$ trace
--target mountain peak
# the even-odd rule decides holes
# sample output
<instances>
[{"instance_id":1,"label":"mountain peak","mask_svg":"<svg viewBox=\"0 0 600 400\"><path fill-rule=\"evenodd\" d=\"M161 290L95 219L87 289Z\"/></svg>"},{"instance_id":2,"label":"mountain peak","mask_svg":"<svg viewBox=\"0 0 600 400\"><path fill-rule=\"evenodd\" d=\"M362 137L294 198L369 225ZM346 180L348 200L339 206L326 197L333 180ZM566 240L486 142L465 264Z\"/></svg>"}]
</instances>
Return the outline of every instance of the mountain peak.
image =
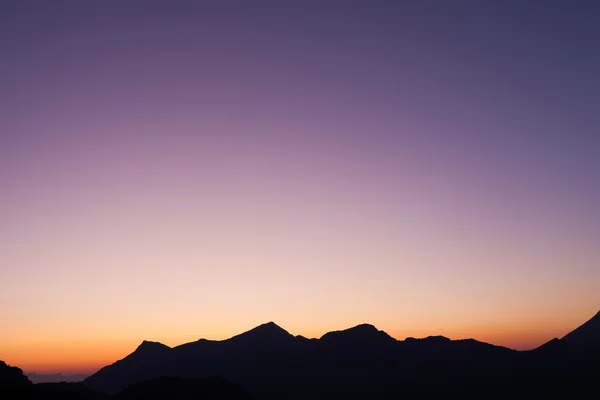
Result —
<instances>
[{"instance_id":1,"label":"mountain peak","mask_svg":"<svg viewBox=\"0 0 600 400\"><path fill-rule=\"evenodd\" d=\"M275 328L276 329L284 329L280 327L275 323L276 322L270 321L269 322L259 325L257 328L261 327L271 329Z\"/></svg>"},{"instance_id":2,"label":"mountain peak","mask_svg":"<svg viewBox=\"0 0 600 400\"><path fill-rule=\"evenodd\" d=\"M294 338L291 334L273 322L271 321L260 325L250 330L243 333L230 338L230 340L238 340L242 338L251 338L251 340L272 340Z\"/></svg>"},{"instance_id":3,"label":"mountain peak","mask_svg":"<svg viewBox=\"0 0 600 400\"><path fill-rule=\"evenodd\" d=\"M258 326L252 329L251 331L256 331L273 332L284 333L289 336L289 334L286 330L282 328L272 321L265 323Z\"/></svg>"},{"instance_id":4,"label":"mountain peak","mask_svg":"<svg viewBox=\"0 0 600 400\"><path fill-rule=\"evenodd\" d=\"M451 339L441 335L430 335L432 336L428 336L424 339L426 340L434 342L451 342Z\"/></svg>"},{"instance_id":5,"label":"mountain peak","mask_svg":"<svg viewBox=\"0 0 600 400\"><path fill-rule=\"evenodd\" d=\"M373 332L377 332L379 331L374 325L366 323L362 323L351 328L350 329L363 331L366 332L370 331Z\"/></svg>"},{"instance_id":6,"label":"mountain peak","mask_svg":"<svg viewBox=\"0 0 600 400\"><path fill-rule=\"evenodd\" d=\"M323 335L321 339L329 340L338 339L356 341L396 341L396 340L383 331L377 329L374 325L363 323L348 329L329 332Z\"/></svg>"},{"instance_id":7,"label":"mountain peak","mask_svg":"<svg viewBox=\"0 0 600 400\"><path fill-rule=\"evenodd\" d=\"M167 349L170 349L170 347L159 342L144 340L143 341L137 348L136 351L154 351L158 350L159 351Z\"/></svg>"}]
</instances>

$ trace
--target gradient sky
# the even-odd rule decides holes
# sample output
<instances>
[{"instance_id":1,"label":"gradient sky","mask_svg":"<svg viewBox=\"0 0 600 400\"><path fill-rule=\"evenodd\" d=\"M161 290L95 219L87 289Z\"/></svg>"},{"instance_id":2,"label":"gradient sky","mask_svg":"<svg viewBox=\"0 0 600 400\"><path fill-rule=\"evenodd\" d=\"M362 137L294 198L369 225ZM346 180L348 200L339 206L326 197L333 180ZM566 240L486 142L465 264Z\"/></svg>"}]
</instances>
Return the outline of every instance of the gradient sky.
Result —
<instances>
[{"instance_id":1,"label":"gradient sky","mask_svg":"<svg viewBox=\"0 0 600 400\"><path fill-rule=\"evenodd\" d=\"M519 349L535 347L580 325L600 309L600 3L596 1L142 1L45 1L14 0L0 2L0 358L31 372L87 372L127 355L145 338L174 345L200 338L222 339L271 320L294 333L313 337L368 321L398 338L441 334L454 338L470 337Z\"/></svg>"}]
</instances>

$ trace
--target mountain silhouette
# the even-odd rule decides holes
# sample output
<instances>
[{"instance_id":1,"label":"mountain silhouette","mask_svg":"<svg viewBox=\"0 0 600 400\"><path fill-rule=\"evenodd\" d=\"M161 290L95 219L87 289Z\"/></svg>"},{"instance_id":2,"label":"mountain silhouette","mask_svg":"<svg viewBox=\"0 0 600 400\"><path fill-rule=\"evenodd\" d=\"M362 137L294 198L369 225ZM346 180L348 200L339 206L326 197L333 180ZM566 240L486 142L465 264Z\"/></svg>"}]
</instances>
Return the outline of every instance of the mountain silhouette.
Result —
<instances>
[{"instance_id":1,"label":"mountain silhouette","mask_svg":"<svg viewBox=\"0 0 600 400\"><path fill-rule=\"evenodd\" d=\"M233 337L230 339L249 338L273 339L294 337L290 333L273 322L272 321L267 323L262 324L248 331Z\"/></svg>"},{"instance_id":2,"label":"mountain silhouette","mask_svg":"<svg viewBox=\"0 0 600 400\"><path fill-rule=\"evenodd\" d=\"M171 349L170 347L159 342L156 342L144 340L138 347L136 350L138 352L143 352L148 353L150 352L158 354L161 352L165 352Z\"/></svg>"},{"instance_id":3,"label":"mountain silhouette","mask_svg":"<svg viewBox=\"0 0 600 400\"><path fill-rule=\"evenodd\" d=\"M572 348L569 343L557 338L554 338L547 342L532 351L538 354L544 354L555 355L561 353L569 352Z\"/></svg>"},{"instance_id":4,"label":"mountain silhouette","mask_svg":"<svg viewBox=\"0 0 600 400\"><path fill-rule=\"evenodd\" d=\"M596 315L582 325L566 335L563 338L564 341L577 344L584 345L600 347L600 310Z\"/></svg>"},{"instance_id":5,"label":"mountain silhouette","mask_svg":"<svg viewBox=\"0 0 600 400\"><path fill-rule=\"evenodd\" d=\"M379 330L374 326L369 324L361 324L345 330L328 332L320 338L323 341L330 341L339 343L343 343L343 342L356 345L364 344L385 343L394 343L398 341L383 331Z\"/></svg>"},{"instance_id":6,"label":"mountain silhouette","mask_svg":"<svg viewBox=\"0 0 600 400\"><path fill-rule=\"evenodd\" d=\"M442 336L431 336L421 339L397 340L372 325L362 324L348 329L330 332L317 339L294 336L271 321L225 340L200 340L174 347L145 340L129 355L97 372L80 383L56 383L32 384L20 369L0 361L0 399L147 400L167 398L176 399L365 399L428 398L436 397L529 399L534 398L600 398L600 350L594 341L598 319L598 315L561 339L555 338L531 351L517 351L471 339L451 340Z\"/></svg>"},{"instance_id":7,"label":"mountain silhouette","mask_svg":"<svg viewBox=\"0 0 600 400\"><path fill-rule=\"evenodd\" d=\"M27 387L32 385L31 382L19 367L10 366L3 361L0 361L0 390L6 390L14 388L18 388Z\"/></svg>"},{"instance_id":8,"label":"mountain silhouette","mask_svg":"<svg viewBox=\"0 0 600 400\"><path fill-rule=\"evenodd\" d=\"M592 346L557 338L534 350L522 352L469 339L451 340L442 336L432 336L421 339L408 338L402 341L397 340L372 325L362 324L348 329L330 332L317 339L294 336L274 323L270 322L225 340L200 340L171 348L156 342L144 342L131 354L87 378L83 383L96 390L109 393L117 393L134 384L164 377L174 377L191 380L219 376L247 390L261 399L302 398L389 398L421 396L514 397L517 392L526 398L557 395L585 397L588 392L600 397L600 389L596 382L600 381L600 354ZM582 326L587 333L595 325L587 323Z\"/></svg>"},{"instance_id":9,"label":"mountain silhouette","mask_svg":"<svg viewBox=\"0 0 600 400\"><path fill-rule=\"evenodd\" d=\"M228 339L228 342L237 344L238 345L245 345L250 346L255 344L264 346L277 347L284 346L290 343L295 339L294 336L273 322L269 322L258 326L248 331Z\"/></svg>"}]
</instances>

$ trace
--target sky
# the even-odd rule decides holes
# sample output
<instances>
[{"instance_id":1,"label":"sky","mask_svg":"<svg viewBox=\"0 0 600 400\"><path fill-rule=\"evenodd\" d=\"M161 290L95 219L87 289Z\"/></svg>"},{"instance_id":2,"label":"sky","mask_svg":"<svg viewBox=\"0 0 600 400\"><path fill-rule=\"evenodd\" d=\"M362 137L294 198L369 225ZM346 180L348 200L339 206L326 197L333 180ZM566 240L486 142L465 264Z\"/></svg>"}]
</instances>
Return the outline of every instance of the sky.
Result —
<instances>
[{"instance_id":1,"label":"sky","mask_svg":"<svg viewBox=\"0 0 600 400\"><path fill-rule=\"evenodd\" d=\"M472 338L518 349L534 348L577 327L600 310L600 46L600 3L593 1L228 1L105 1L101 2L9 0L0 5L0 358L29 372L90 372L127 355L144 339L175 345L203 338L223 339L271 320L293 333L317 338L326 332L368 322L400 339L440 334L455 339Z\"/></svg>"}]
</instances>

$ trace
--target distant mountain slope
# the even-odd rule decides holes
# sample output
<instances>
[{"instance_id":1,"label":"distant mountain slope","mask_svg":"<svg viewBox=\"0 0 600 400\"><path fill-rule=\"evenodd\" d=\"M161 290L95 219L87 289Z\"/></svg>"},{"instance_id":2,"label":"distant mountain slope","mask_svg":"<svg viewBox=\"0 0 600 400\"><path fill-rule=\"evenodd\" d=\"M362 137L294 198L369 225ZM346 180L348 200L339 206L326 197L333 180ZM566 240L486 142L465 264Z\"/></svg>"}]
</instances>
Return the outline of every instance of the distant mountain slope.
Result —
<instances>
[{"instance_id":1,"label":"distant mountain slope","mask_svg":"<svg viewBox=\"0 0 600 400\"><path fill-rule=\"evenodd\" d=\"M173 353L171 348L161 343L144 340L134 351L123 359L103 368L83 381L86 385L96 390L108 393L115 393L134 383L141 382L167 375L173 375L169 367L174 365Z\"/></svg>"},{"instance_id":2,"label":"distant mountain slope","mask_svg":"<svg viewBox=\"0 0 600 400\"><path fill-rule=\"evenodd\" d=\"M579 327L574 330L563 337L563 340L572 343L583 345L588 345L600 347L600 310L596 315Z\"/></svg>"}]
</instances>

